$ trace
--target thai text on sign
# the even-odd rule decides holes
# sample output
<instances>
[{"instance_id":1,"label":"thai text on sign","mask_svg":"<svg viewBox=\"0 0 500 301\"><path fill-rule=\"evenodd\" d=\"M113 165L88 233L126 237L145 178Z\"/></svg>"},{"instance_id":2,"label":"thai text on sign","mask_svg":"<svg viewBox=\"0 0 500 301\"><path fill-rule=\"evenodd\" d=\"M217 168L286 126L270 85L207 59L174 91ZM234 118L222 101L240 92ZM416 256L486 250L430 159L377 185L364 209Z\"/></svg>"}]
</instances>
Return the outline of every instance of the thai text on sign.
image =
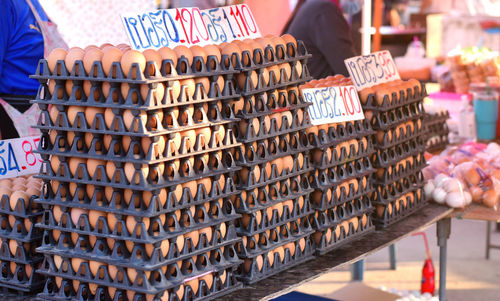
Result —
<instances>
[{"instance_id":1,"label":"thai text on sign","mask_svg":"<svg viewBox=\"0 0 500 301\"><path fill-rule=\"evenodd\" d=\"M353 83L357 89L359 91L365 88L371 87L378 84L400 79L398 71L391 55L389 51L385 50L366 55L354 57L344 60L346 66Z\"/></svg>"},{"instance_id":2,"label":"thai text on sign","mask_svg":"<svg viewBox=\"0 0 500 301\"><path fill-rule=\"evenodd\" d=\"M237 39L256 38L261 36L258 27L249 7L245 4L228 6L202 10L196 7L161 10L136 14L129 14L121 16L124 27L129 39L131 47L137 50L152 49L158 49L162 47L168 47L172 48L178 45L198 45L202 46L210 44L219 44L225 42L230 42Z\"/></svg>"},{"instance_id":3,"label":"thai text on sign","mask_svg":"<svg viewBox=\"0 0 500 301\"><path fill-rule=\"evenodd\" d=\"M361 120L365 118L359 99L357 89L352 85L350 86L340 86L319 88L303 89L301 91L305 100L313 104L308 107L308 111L312 125L317 125L357 120Z\"/></svg>"}]
</instances>

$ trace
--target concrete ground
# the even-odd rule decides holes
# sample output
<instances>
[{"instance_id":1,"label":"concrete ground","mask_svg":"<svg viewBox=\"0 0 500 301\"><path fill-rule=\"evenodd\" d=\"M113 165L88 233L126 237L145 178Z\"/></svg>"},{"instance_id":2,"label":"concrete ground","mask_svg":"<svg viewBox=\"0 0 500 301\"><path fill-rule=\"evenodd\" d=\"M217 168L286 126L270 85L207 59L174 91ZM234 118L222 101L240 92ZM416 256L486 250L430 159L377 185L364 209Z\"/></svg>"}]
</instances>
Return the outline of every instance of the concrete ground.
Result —
<instances>
[{"instance_id":1,"label":"concrete ground","mask_svg":"<svg viewBox=\"0 0 500 301\"><path fill-rule=\"evenodd\" d=\"M454 301L469 301L500 300L500 250L490 250L490 260L485 260L486 240L486 222L478 221L452 219L451 237L448 241L447 292L447 300ZM395 288L399 290L407 290L411 291L420 289L421 273L426 254L422 236L414 236L402 240L396 244L397 270L389 270L389 249L384 249L368 257L365 261L364 283L374 287ZM350 280L350 271L348 266L327 274L301 286L297 290L304 293L325 296L347 284ZM434 264L436 281L436 295L438 290L439 276L439 250L436 237L436 226L432 225L425 232L428 238ZM492 242L500 246L500 233L492 229Z\"/></svg>"}]
</instances>

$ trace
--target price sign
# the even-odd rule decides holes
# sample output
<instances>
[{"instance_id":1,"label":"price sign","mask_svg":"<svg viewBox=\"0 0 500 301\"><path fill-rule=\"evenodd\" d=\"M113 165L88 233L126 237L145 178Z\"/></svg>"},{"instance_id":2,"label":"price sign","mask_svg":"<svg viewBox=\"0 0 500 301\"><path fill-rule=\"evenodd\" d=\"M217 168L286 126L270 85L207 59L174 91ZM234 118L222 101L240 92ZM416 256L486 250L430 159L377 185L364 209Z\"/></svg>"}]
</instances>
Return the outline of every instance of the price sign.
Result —
<instances>
[{"instance_id":1,"label":"price sign","mask_svg":"<svg viewBox=\"0 0 500 301\"><path fill-rule=\"evenodd\" d=\"M37 173L40 171L41 164L42 160L39 154L35 154L34 152L37 148L40 141L40 136L32 136L34 137L29 137L13 139L0 140L0 178L9 178Z\"/></svg>"},{"instance_id":2,"label":"price sign","mask_svg":"<svg viewBox=\"0 0 500 301\"><path fill-rule=\"evenodd\" d=\"M154 49L158 49L162 47L174 47L178 45L187 45L185 46L198 45L219 44L225 42L230 42L236 39L255 38L260 37L260 33L254 18L249 8L246 4L242 4L203 10L196 7L161 10L136 14L122 15L121 18L130 42L132 48L137 50Z\"/></svg>"},{"instance_id":3,"label":"price sign","mask_svg":"<svg viewBox=\"0 0 500 301\"><path fill-rule=\"evenodd\" d=\"M400 79L398 71L391 55L389 51L385 50L366 55L354 57L344 60L346 66L352 80L358 91L368 87L371 87L378 84Z\"/></svg>"},{"instance_id":4,"label":"price sign","mask_svg":"<svg viewBox=\"0 0 500 301\"><path fill-rule=\"evenodd\" d=\"M361 120L365 118L358 96L358 92L354 86L335 86L337 87L332 87L305 89L301 90L305 100L313 104L307 108L313 125L319 125L323 124L357 120Z\"/></svg>"}]
</instances>

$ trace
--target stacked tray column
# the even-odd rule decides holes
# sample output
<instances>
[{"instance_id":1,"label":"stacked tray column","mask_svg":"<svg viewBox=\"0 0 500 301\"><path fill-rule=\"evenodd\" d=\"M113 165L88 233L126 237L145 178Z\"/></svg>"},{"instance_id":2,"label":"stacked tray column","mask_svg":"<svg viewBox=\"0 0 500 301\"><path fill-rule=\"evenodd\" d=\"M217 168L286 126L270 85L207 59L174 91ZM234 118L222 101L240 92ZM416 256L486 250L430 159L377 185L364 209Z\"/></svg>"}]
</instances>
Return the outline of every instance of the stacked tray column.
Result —
<instances>
[{"instance_id":1,"label":"stacked tray column","mask_svg":"<svg viewBox=\"0 0 500 301\"><path fill-rule=\"evenodd\" d=\"M232 148L240 146L228 124L235 121L228 102L236 97L232 77L235 72L231 65L220 64L217 56L195 57L192 64L182 55L175 65L172 60L163 60L160 67L153 62L147 62L144 74L136 62L125 73L118 62L113 63L111 70L106 76L100 62L94 62L91 75L85 72L81 60L73 66L65 66L63 61L58 61L54 73L50 72L46 61L41 61L35 76L42 83L36 100L42 111L37 127L43 132L39 152L44 160L39 176L44 182L42 196L36 201L46 209L39 227L44 230L42 246L36 249L45 256L40 273L49 277L39 298L52 300L209 300L242 286L235 280L234 271L241 262L234 247L241 239L237 237L234 221L238 216L229 198L239 192L232 181L233 173L239 169L232 155Z\"/></svg>"},{"instance_id":2,"label":"stacked tray column","mask_svg":"<svg viewBox=\"0 0 500 301\"><path fill-rule=\"evenodd\" d=\"M373 128L376 132L375 139L375 145L376 153L372 155L372 164L377 169L374 181L375 193L372 200L376 209L373 215L374 222L377 227L384 227L393 223L410 214L426 203L422 192L423 182L423 176L421 170L426 166L424 155L425 150L424 129L422 121L424 116L423 100L426 95L425 88L416 80L403 81L398 80L359 91L366 118L370 121Z\"/></svg>"},{"instance_id":3,"label":"stacked tray column","mask_svg":"<svg viewBox=\"0 0 500 301\"><path fill-rule=\"evenodd\" d=\"M39 268L43 260L43 256L34 250L41 245L43 232L34 225L41 220L43 213L41 207L34 203L34 199L40 194L41 181L30 176L28 177L20 177L0 180L0 189L7 193L0 195L0 237L1 241L0 248L0 288L3 292L4 297L10 293L19 295L24 294L28 295L38 292L42 289L44 282L43 276L34 272Z\"/></svg>"},{"instance_id":4,"label":"stacked tray column","mask_svg":"<svg viewBox=\"0 0 500 301\"><path fill-rule=\"evenodd\" d=\"M306 110L308 105L299 93L298 85L310 79L306 63L309 56L302 42L297 43L279 44L275 47L268 46L263 50L255 49L253 53L245 50L240 54L233 54L239 63L238 88L242 97L233 103L234 111L241 120L234 127L238 141L244 145L235 156L238 164L242 169L235 176L235 183L242 193L234 199L236 211L242 214L242 218L237 221L237 231L243 240L237 250L239 257L245 261L238 271L238 276L244 283L253 283L312 258L313 249L310 239L312 231L308 218L312 211L308 196L312 190L306 174L312 169L307 153L311 148L305 132L310 123Z\"/></svg>"}]
</instances>

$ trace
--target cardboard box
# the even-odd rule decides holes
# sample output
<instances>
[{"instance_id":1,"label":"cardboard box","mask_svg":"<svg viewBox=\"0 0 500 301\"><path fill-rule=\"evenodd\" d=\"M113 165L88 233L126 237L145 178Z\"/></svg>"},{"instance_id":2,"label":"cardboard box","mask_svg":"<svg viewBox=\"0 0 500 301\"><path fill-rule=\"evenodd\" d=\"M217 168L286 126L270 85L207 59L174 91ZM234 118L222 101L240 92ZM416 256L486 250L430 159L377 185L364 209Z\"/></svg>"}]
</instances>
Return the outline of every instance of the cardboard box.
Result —
<instances>
[{"instance_id":1,"label":"cardboard box","mask_svg":"<svg viewBox=\"0 0 500 301\"><path fill-rule=\"evenodd\" d=\"M326 296L325 297L342 301L365 301L369 300L372 301L394 301L401 297L391 293L385 292L381 290L368 286L361 282L352 282L338 290Z\"/></svg>"}]
</instances>

